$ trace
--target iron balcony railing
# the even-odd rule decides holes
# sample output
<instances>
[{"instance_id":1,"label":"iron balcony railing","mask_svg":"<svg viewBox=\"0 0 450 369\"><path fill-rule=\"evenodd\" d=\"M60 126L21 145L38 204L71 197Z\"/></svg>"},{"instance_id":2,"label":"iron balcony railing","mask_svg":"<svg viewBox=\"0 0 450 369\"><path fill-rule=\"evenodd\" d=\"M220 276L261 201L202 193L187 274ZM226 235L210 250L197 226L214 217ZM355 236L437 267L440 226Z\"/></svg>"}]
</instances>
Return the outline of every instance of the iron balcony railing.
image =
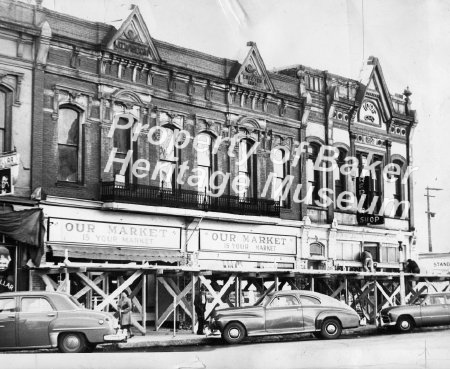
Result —
<instances>
[{"instance_id":1,"label":"iron balcony railing","mask_svg":"<svg viewBox=\"0 0 450 369\"><path fill-rule=\"evenodd\" d=\"M280 205L272 200L257 198L243 198L238 196L224 195L216 197L203 193L189 190L179 189L174 189L134 184L130 185L117 184L117 182L101 182L101 200L104 202L110 202L131 203L135 204L183 208L239 214L246 215L256 215L276 217L280 217Z\"/></svg>"}]
</instances>

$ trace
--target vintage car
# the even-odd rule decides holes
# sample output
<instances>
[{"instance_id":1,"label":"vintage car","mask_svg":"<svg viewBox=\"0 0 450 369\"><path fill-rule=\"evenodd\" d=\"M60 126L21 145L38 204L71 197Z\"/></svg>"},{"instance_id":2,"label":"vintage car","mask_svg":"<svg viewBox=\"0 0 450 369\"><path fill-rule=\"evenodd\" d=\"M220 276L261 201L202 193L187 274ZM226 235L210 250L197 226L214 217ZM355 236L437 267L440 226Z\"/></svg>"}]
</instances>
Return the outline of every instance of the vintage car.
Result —
<instances>
[{"instance_id":1,"label":"vintage car","mask_svg":"<svg viewBox=\"0 0 450 369\"><path fill-rule=\"evenodd\" d=\"M247 336L253 336L312 332L317 338L332 339L338 338L341 334L342 329L359 327L360 318L357 313L349 306L329 296L309 291L294 290L290 291L281 291L266 295L261 301L257 301L254 306L233 308L223 308L215 309L211 315L209 327L212 331L219 330L224 340L231 344L240 342Z\"/></svg>"},{"instance_id":2,"label":"vintage car","mask_svg":"<svg viewBox=\"0 0 450 369\"><path fill-rule=\"evenodd\" d=\"M379 316L379 325L383 327L388 327L395 328L400 332L410 332L416 327L446 325L450 324L450 292L444 292L440 293L429 293L420 295L411 305L402 305L389 307L381 310Z\"/></svg>"},{"instance_id":3,"label":"vintage car","mask_svg":"<svg viewBox=\"0 0 450 369\"><path fill-rule=\"evenodd\" d=\"M109 342L118 342L126 340L126 335L117 330L117 321L110 313L92 311L85 308L69 295L57 292L35 291L31 292L9 292L0 294L0 349L5 350L31 348L57 348L62 352L73 353L93 351L97 344Z\"/></svg>"}]
</instances>

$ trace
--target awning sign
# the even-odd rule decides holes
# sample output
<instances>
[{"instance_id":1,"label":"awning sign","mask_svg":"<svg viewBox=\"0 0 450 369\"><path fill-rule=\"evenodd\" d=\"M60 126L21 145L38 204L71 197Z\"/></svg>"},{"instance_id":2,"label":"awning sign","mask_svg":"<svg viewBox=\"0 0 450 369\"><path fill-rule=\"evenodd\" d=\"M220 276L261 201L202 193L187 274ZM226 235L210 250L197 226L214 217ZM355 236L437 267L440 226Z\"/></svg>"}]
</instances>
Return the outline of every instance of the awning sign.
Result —
<instances>
[{"instance_id":1,"label":"awning sign","mask_svg":"<svg viewBox=\"0 0 450 369\"><path fill-rule=\"evenodd\" d=\"M177 227L168 227L144 225L113 223L55 218L50 218L49 223L49 242L57 242L91 244L136 247L148 247L160 249L180 249L181 245L181 230Z\"/></svg>"},{"instance_id":2,"label":"awning sign","mask_svg":"<svg viewBox=\"0 0 450 369\"><path fill-rule=\"evenodd\" d=\"M200 230L200 249L207 251L220 251L237 252L263 254L271 254L296 255L296 236L286 236L266 234L233 232L210 230Z\"/></svg>"}]
</instances>

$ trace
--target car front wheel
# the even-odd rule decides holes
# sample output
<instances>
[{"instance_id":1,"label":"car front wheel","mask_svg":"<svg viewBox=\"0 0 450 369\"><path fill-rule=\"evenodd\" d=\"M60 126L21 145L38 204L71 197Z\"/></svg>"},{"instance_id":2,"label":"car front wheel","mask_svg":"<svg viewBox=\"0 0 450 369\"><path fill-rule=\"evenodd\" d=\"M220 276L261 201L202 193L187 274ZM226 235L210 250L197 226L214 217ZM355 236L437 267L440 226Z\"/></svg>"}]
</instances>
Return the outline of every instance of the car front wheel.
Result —
<instances>
[{"instance_id":1,"label":"car front wheel","mask_svg":"<svg viewBox=\"0 0 450 369\"><path fill-rule=\"evenodd\" d=\"M414 328L414 323L411 318L407 317L399 317L397 321L396 326L397 330L401 332L402 333L404 333L412 331Z\"/></svg>"},{"instance_id":2,"label":"car front wheel","mask_svg":"<svg viewBox=\"0 0 450 369\"><path fill-rule=\"evenodd\" d=\"M85 338L83 334L77 333L64 333L59 337L59 341L58 346L60 352L67 353L80 353L85 351L87 347L87 343Z\"/></svg>"},{"instance_id":3,"label":"car front wheel","mask_svg":"<svg viewBox=\"0 0 450 369\"><path fill-rule=\"evenodd\" d=\"M341 335L342 329L340 322L336 319L331 318L325 320L322 325L320 333L321 333L321 337L324 339L336 339Z\"/></svg>"},{"instance_id":4,"label":"car front wheel","mask_svg":"<svg viewBox=\"0 0 450 369\"><path fill-rule=\"evenodd\" d=\"M236 344L241 342L244 338L246 333L245 330L244 326L240 323L236 322L230 322L225 328L223 332L222 336L225 341L230 344Z\"/></svg>"}]
</instances>

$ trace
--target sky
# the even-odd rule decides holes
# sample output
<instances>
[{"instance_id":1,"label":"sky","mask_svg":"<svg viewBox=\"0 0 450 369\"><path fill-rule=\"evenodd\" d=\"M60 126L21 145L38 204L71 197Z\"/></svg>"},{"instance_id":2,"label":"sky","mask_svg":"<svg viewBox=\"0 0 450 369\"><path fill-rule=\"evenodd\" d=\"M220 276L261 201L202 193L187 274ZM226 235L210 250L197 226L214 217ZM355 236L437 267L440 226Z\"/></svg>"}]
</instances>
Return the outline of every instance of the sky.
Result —
<instances>
[{"instance_id":1,"label":"sky","mask_svg":"<svg viewBox=\"0 0 450 369\"><path fill-rule=\"evenodd\" d=\"M302 64L357 80L364 60L371 56L378 57L390 94L402 93L408 85L411 91L412 109L417 110L418 124L413 138L414 163L419 169L414 175L414 192L415 224L417 232L417 252L428 252L428 244L425 186L444 189L434 192L435 198L431 198L431 210L437 214L432 220L433 252L450 252L450 245L446 239L447 221L450 217L450 165L447 161L446 149L449 145L450 129L446 111L450 106L450 74L448 70L450 53L450 1L446 0L133 0L43 0L44 7L93 21L109 23L119 28L129 13L130 4L138 5L152 37L160 40L220 57L242 61L247 41L256 42L267 69L277 68L297 64Z\"/></svg>"}]
</instances>

